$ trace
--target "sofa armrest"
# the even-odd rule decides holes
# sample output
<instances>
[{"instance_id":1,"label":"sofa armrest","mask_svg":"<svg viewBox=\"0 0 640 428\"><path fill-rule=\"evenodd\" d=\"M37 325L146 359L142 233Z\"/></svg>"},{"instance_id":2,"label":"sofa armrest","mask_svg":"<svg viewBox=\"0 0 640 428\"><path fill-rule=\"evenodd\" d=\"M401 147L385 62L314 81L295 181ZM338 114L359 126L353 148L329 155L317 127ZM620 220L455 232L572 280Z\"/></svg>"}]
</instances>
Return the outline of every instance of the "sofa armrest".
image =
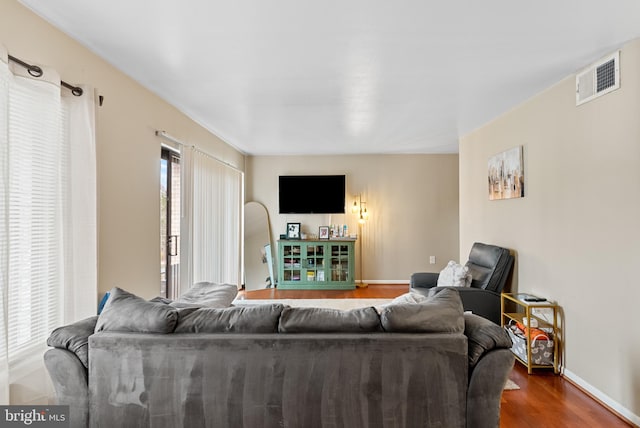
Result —
<instances>
[{"instance_id":1,"label":"sofa armrest","mask_svg":"<svg viewBox=\"0 0 640 428\"><path fill-rule=\"evenodd\" d=\"M94 316L57 328L53 331L47 340L47 345L53 347L44 354L44 362L55 389L57 405L68 405L70 409L70 427L87 427L89 423L88 359L88 342L89 336L93 335L98 316Z\"/></svg>"},{"instance_id":2,"label":"sofa armrest","mask_svg":"<svg viewBox=\"0 0 640 428\"><path fill-rule=\"evenodd\" d=\"M410 288L432 288L436 286L439 275L439 273L425 272L421 272L419 273L412 273L410 280Z\"/></svg>"},{"instance_id":3,"label":"sofa armrest","mask_svg":"<svg viewBox=\"0 0 640 428\"><path fill-rule=\"evenodd\" d=\"M51 334L47 340L47 345L55 348L68 350L76 356L85 368L88 368L88 337L94 333L95 326L97 322L98 316L92 316L69 325L63 326L55 329Z\"/></svg>"},{"instance_id":4,"label":"sofa armrest","mask_svg":"<svg viewBox=\"0 0 640 428\"><path fill-rule=\"evenodd\" d=\"M44 362L55 389L57 404L62 405L68 405L70 410L70 427L87 427L89 424L89 403L88 380L87 370L73 352L64 349L54 348L48 350L44 355Z\"/></svg>"},{"instance_id":5,"label":"sofa armrest","mask_svg":"<svg viewBox=\"0 0 640 428\"><path fill-rule=\"evenodd\" d=\"M500 426L500 406L503 389L515 360L513 353L508 349L494 348L483 355L469 376L469 385L467 393L467 427L482 428L496 428Z\"/></svg>"},{"instance_id":6,"label":"sofa armrest","mask_svg":"<svg viewBox=\"0 0 640 428\"><path fill-rule=\"evenodd\" d=\"M512 345L512 341L507 332L503 328L488 320L476 314L464 313L465 329L464 333L468 341L468 347L469 369L473 370L474 368L483 357L487 353L495 349L510 349Z\"/></svg>"},{"instance_id":7,"label":"sofa armrest","mask_svg":"<svg viewBox=\"0 0 640 428\"><path fill-rule=\"evenodd\" d=\"M500 426L500 404L504 386L515 361L515 357L510 349L512 345L510 337L503 328L488 320L478 315L465 313L465 333L467 337L469 365L469 385L467 395L467 427L495 428Z\"/></svg>"}]
</instances>

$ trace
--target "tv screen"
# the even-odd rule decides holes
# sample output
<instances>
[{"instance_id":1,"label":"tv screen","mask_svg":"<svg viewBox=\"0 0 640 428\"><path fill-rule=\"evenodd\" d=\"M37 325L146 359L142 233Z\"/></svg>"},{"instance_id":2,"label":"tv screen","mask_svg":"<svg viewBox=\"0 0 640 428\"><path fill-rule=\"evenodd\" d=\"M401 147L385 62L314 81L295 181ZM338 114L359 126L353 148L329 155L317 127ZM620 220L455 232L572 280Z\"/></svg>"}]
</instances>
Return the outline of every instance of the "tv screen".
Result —
<instances>
[{"instance_id":1,"label":"tv screen","mask_svg":"<svg viewBox=\"0 0 640 428\"><path fill-rule=\"evenodd\" d=\"M279 214L330 214L345 213L346 180L344 175L298 175L294 176L279 176Z\"/></svg>"}]
</instances>

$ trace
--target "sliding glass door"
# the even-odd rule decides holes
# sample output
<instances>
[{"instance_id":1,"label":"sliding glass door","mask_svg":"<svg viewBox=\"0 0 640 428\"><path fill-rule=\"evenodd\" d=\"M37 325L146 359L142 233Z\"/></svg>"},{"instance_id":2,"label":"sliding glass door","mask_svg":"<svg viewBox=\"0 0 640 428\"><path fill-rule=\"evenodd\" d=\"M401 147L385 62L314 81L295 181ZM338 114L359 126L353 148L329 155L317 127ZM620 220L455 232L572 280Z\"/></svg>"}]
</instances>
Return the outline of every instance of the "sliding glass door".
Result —
<instances>
[{"instance_id":1,"label":"sliding glass door","mask_svg":"<svg viewBox=\"0 0 640 428\"><path fill-rule=\"evenodd\" d=\"M180 269L180 209L181 205L180 192L180 154L172 150L163 148L161 158L160 215L160 252L161 274L160 295L172 299L178 298L177 293L179 289Z\"/></svg>"}]
</instances>

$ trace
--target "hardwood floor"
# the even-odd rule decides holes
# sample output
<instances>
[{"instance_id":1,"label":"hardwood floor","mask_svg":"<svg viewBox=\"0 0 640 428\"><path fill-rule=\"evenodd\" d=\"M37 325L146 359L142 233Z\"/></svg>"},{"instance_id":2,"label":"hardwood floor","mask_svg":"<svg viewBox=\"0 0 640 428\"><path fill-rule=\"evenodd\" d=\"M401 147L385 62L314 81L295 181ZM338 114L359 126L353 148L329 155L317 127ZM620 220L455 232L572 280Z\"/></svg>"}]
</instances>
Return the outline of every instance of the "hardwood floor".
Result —
<instances>
[{"instance_id":1,"label":"hardwood floor","mask_svg":"<svg viewBox=\"0 0 640 428\"><path fill-rule=\"evenodd\" d=\"M316 298L320 299L343 298L394 298L402 294L406 293L409 289L408 285L383 285L377 284L366 287L353 290L280 290L276 288L263 289L246 292L242 291L238 294L246 299L312 299Z\"/></svg>"},{"instance_id":2,"label":"hardwood floor","mask_svg":"<svg viewBox=\"0 0 640 428\"><path fill-rule=\"evenodd\" d=\"M604 427L608 428L621 427L632 427L633 425L623 420L561 376L554 375L552 371L537 370L530 376L522 364L516 362L510 377L521 389L503 392L501 403L501 427L545 428L572 427Z\"/></svg>"},{"instance_id":3,"label":"hardwood floor","mask_svg":"<svg viewBox=\"0 0 640 428\"><path fill-rule=\"evenodd\" d=\"M556 376L552 372L538 371L528 376L526 369L517 361L510 377L521 389L504 391L501 402L501 427L506 428L516 427L531 428L540 428L605 427L609 428L634 426L620 418L561 376ZM408 285L391 285L371 284L365 288L358 288L352 291L334 290L280 290L272 288L238 293L240 298L249 299L259 299L368 298L394 298L409 291Z\"/></svg>"}]
</instances>

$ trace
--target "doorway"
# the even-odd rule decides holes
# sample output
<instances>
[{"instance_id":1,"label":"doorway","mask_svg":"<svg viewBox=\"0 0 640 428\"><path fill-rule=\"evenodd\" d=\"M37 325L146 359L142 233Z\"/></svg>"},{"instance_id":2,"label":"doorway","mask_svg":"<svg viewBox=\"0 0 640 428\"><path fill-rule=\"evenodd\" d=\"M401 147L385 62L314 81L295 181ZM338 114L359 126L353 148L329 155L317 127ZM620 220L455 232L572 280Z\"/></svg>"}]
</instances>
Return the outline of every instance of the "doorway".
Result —
<instances>
[{"instance_id":1,"label":"doorway","mask_svg":"<svg viewBox=\"0 0 640 428\"><path fill-rule=\"evenodd\" d=\"M181 175L180 166L180 154L172 149L162 147L161 156L160 215L160 258L161 274L160 295L170 299L177 299L179 291L180 267L180 219L181 215L180 180Z\"/></svg>"}]
</instances>

